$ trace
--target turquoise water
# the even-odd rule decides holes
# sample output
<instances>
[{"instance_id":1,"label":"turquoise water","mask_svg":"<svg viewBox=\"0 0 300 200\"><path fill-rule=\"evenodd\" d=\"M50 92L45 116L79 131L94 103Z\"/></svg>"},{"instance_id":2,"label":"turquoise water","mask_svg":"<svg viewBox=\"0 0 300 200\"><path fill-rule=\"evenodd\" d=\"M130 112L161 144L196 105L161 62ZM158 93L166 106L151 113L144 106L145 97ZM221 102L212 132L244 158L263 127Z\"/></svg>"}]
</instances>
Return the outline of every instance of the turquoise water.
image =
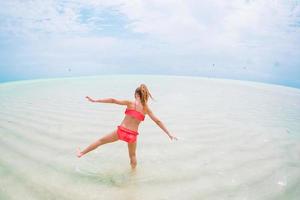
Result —
<instances>
[{"instance_id":1,"label":"turquoise water","mask_svg":"<svg viewBox=\"0 0 300 200\"><path fill-rule=\"evenodd\" d=\"M300 89L251 82L205 78L162 76L124 76L104 76L80 78L25 81L0 84L0 199L126 199L131 200L178 199L299 199L300 193ZM130 168L126 143L121 141L103 146L80 159L75 156L77 146L84 147L100 137L114 130L123 118L124 107L110 104L91 104L83 97L87 95L97 98L112 97L124 99L132 99L134 90L141 83L146 83L155 98L150 104L154 112L165 124L172 133L181 139L174 142L169 141L166 135L147 117L145 122L141 125L137 148L138 167L136 172L131 172Z\"/></svg>"}]
</instances>

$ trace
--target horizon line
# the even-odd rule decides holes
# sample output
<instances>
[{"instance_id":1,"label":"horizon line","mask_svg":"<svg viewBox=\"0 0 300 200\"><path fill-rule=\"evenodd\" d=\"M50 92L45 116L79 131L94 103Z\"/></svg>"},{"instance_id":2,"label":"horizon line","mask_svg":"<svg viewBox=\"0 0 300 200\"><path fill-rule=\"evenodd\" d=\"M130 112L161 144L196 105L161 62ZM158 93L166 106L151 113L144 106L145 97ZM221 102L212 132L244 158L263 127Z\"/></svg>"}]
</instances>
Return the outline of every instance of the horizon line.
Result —
<instances>
[{"instance_id":1,"label":"horizon line","mask_svg":"<svg viewBox=\"0 0 300 200\"><path fill-rule=\"evenodd\" d=\"M284 84L279 84L274 82L260 81L251 80L243 79L239 79L222 77L204 76L196 75L184 74L186 75L174 74L166 74L138 73L134 74L126 73L113 73L109 74L102 74L92 75L72 76L59 76L51 77L39 78L19 79L15 79L4 81L0 81L0 85L11 84L25 82L46 81L54 80L67 79L71 79L90 78L94 78L104 76L135 76L139 75L146 76L162 76L175 77L196 78L209 79L220 80L237 81L255 83L268 85L273 86L277 86L300 90L300 86L296 86Z\"/></svg>"}]
</instances>

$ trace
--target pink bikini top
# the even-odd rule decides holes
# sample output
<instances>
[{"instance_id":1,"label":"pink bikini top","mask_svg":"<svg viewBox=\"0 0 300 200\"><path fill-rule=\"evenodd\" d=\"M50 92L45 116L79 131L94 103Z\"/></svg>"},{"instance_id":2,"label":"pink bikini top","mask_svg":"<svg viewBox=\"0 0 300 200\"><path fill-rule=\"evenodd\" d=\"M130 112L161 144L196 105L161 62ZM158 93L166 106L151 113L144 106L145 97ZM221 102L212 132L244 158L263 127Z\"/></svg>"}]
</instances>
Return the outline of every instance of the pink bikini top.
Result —
<instances>
[{"instance_id":1,"label":"pink bikini top","mask_svg":"<svg viewBox=\"0 0 300 200\"><path fill-rule=\"evenodd\" d=\"M145 117L145 115L140 112L136 110L136 102L135 104L135 109L128 109L128 107L125 111L125 114L133 117L140 121L144 121Z\"/></svg>"}]
</instances>

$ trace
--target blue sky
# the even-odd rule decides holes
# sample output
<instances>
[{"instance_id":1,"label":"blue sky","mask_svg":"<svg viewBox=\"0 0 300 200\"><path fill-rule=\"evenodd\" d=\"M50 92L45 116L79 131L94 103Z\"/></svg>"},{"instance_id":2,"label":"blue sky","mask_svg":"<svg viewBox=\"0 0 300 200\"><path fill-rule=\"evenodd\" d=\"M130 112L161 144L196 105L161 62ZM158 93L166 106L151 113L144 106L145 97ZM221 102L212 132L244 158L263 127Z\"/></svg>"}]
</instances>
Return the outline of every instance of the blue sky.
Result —
<instances>
[{"instance_id":1,"label":"blue sky","mask_svg":"<svg viewBox=\"0 0 300 200\"><path fill-rule=\"evenodd\" d=\"M96 0L11 0L0 2L0 82L24 79L79 76L105 74L160 74L201 76L258 81L286 85L300 88L300 0L230 0L226 1L214 0L207 1L197 0L178 1L174 0Z\"/></svg>"}]
</instances>

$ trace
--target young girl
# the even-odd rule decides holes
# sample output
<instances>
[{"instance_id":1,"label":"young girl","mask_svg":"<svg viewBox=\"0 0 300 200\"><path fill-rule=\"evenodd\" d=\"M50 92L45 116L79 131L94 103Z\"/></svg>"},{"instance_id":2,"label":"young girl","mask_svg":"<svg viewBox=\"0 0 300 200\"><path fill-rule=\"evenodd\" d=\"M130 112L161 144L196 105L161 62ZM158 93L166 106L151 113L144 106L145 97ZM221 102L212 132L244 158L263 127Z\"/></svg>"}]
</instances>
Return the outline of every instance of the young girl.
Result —
<instances>
[{"instance_id":1,"label":"young girl","mask_svg":"<svg viewBox=\"0 0 300 200\"><path fill-rule=\"evenodd\" d=\"M146 114L166 133L171 140L177 140L177 138L169 133L169 132L162 122L157 118L147 104L149 97L153 99L150 93L145 84L141 84L135 91L135 101L123 100L119 100L111 98L95 100L87 96L86 98L91 102L96 103L96 102L103 103L112 103L126 106L125 115L123 120L116 130L97 140L82 151L78 148L77 156L80 157L91 151L95 149L101 145L114 142L118 140L122 140L128 143L128 147L130 162L132 169L136 168L137 163L136 158L136 143L138 134L138 129L139 125L144 119Z\"/></svg>"}]
</instances>

